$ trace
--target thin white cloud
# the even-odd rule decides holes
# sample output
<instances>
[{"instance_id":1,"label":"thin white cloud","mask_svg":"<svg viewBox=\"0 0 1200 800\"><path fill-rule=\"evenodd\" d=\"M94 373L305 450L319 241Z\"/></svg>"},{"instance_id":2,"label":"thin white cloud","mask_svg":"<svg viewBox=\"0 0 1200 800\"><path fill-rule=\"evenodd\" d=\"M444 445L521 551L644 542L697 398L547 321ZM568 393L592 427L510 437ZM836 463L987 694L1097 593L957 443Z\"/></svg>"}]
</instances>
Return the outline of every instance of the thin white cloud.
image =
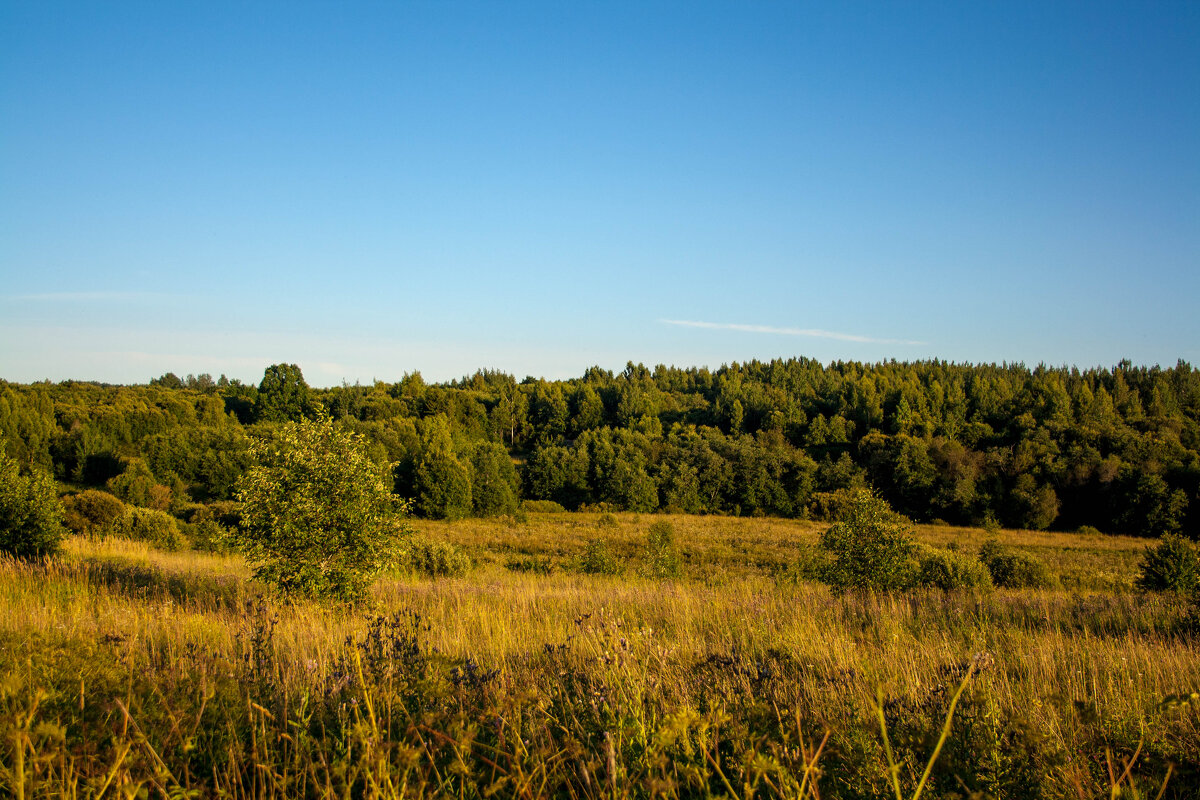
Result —
<instances>
[{"instance_id":1,"label":"thin white cloud","mask_svg":"<svg viewBox=\"0 0 1200 800\"><path fill-rule=\"evenodd\" d=\"M759 325L682 320L660 319L661 324L716 330L725 330L742 332L829 339L843 341L862 343L906 345L923 345L928 343L920 341L900 339L877 338L854 334L816 329L793 328Z\"/></svg>"}]
</instances>

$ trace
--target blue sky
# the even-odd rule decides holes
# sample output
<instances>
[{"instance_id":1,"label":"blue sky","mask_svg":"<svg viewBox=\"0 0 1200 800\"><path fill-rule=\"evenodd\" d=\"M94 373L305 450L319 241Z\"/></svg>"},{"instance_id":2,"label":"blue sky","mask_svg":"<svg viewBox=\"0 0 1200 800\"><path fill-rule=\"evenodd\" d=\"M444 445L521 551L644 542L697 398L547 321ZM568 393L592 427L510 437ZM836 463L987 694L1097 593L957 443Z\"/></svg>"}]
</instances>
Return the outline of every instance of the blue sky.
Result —
<instances>
[{"instance_id":1,"label":"blue sky","mask_svg":"<svg viewBox=\"0 0 1200 800\"><path fill-rule=\"evenodd\" d=\"M520 376L575 377L592 364L618 369L628 360L688 366L805 355L819 359L1001 361L1089 366L1200 360L1200 3L1180 3L162 3L74 4L0 1L0 378L142 382L170 370L258 380L269 363L296 362L314 385L393 380L414 369L437 380L495 367Z\"/></svg>"}]
</instances>

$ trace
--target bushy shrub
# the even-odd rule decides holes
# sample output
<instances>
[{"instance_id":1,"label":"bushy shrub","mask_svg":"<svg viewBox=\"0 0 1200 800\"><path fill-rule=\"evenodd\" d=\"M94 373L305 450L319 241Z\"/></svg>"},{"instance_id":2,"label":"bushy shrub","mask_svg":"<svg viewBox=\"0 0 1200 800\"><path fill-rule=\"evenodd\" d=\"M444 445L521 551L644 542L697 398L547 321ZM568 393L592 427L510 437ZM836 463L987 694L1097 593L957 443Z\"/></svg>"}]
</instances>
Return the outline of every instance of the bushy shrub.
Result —
<instances>
[{"instance_id":1,"label":"bushy shrub","mask_svg":"<svg viewBox=\"0 0 1200 800\"><path fill-rule=\"evenodd\" d=\"M256 576L285 592L341 600L355 600L362 596L378 572L395 563L411 531L402 519L406 507L393 494L389 468L378 465L369 457L363 437L335 424L329 417L320 412L315 419L286 423L255 442L252 451L256 464L239 479L237 494L243 510L238 542Z\"/></svg>"},{"instance_id":2,"label":"bushy shrub","mask_svg":"<svg viewBox=\"0 0 1200 800\"><path fill-rule=\"evenodd\" d=\"M242 517L240 504L235 501L217 501L206 504L211 513L213 520L226 528L233 529L240 527Z\"/></svg>"},{"instance_id":3,"label":"bushy shrub","mask_svg":"<svg viewBox=\"0 0 1200 800\"><path fill-rule=\"evenodd\" d=\"M668 521L659 521L652 524L648 532L646 549L644 555L643 572L647 577L658 578L677 578L681 572L680 554L675 543L673 526Z\"/></svg>"},{"instance_id":4,"label":"bushy shrub","mask_svg":"<svg viewBox=\"0 0 1200 800\"><path fill-rule=\"evenodd\" d=\"M1056 578L1045 563L1031 554L1002 546L993 538L984 543L979 552L979 561L986 566L995 585L1006 588L1050 588L1057 584Z\"/></svg>"},{"instance_id":5,"label":"bushy shrub","mask_svg":"<svg viewBox=\"0 0 1200 800\"><path fill-rule=\"evenodd\" d=\"M47 474L37 471L22 475L17 462L0 449L0 552L21 558L36 558L54 554L59 550L63 533L63 508L58 498L53 479Z\"/></svg>"},{"instance_id":6,"label":"bushy shrub","mask_svg":"<svg viewBox=\"0 0 1200 800\"><path fill-rule=\"evenodd\" d=\"M138 506L165 511L171 507L172 493L170 488L159 483L149 468L142 459L130 459L126 461L124 472L112 478L106 484L109 491L127 503Z\"/></svg>"},{"instance_id":7,"label":"bushy shrub","mask_svg":"<svg viewBox=\"0 0 1200 800\"><path fill-rule=\"evenodd\" d=\"M118 498L107 492L92 489L88 489L63 498L65 525L77 534L92 536L107 525L122 517L125 511L125 504Z\"/></svg>"},{"instance_id":8,"label":"bushy shrub","mask_svg":"<svg viewBox=\"0 0 1200 800\"><path fill-rule=\"evenodd\" d=\"M556 513L565 512L566 509L558 502L551 500L524 500L521 504L521 509L528 513Z\"/></svg>"},{"instance_id":9,"label":"bushy shrub","mask_svg":"<svg viewBox=\"0 0 1200 800\"><path fill-rule=\"evenodd\" d=\"M414 535L407 541L396 565L402 570L431 577L449 577L465 575L472 566L471 558L460 549L450 543L439 540L432 540L420 535Z\"/></svg>"},{"instance_id":10,"label":"bushy shrub","mask_svg":"<svg viewBox=\"0 0 1200 800\"><path fill-rule=\"evenodd\" d=\"M234 538L232 532L209 517L189 526L187 531L191 544L192 549L197 551L223 554L231 552L234 548Z\"/></svg>"},{"instance_id":11,"label":"bushy shrub","mask_svg":"<svg viewBox=\"0 0 1200 800\"><path fill-rule=\"evenodd\" d=\"M1200 557L1194 544L1180 536L1173 534L1164 534L1157 545L1146 550L1139 564L1139 572L1136 582L1138 588L1148 591L1160 591L1187 594L1200 588Z\"/></svg>"},{"instance_id":12,"label":"bushy shrub","mask_svg":"<svg viewBox=\"0 0 1200 800\"><path fill-rule=\"evenodd\" d=\"M991 588L993 584L990 572L979 560L953 551L926 547L919 549L918 558L919 565L916 580L917 585L930 588L936 588L948 591L963 589L984 589Z\"/></svg>"},{"instance_id":13,"label":"bushy shrub","mask_svg":"<svg viewBox=\"0 0 1200 800\"><path fill-rule=\"evenodd\" d=\"M177 550L183 548L184 542L175 519L165 512L153 509L128 506L120 517L110 522L98 531L99 535L104 535L145 542L167 550Z\"/></svg>"},{"instance_id":14,"label":"bushy shrub","mask_svg":"<svg viewBox=\"0 0 1200 800\"><path fill-rule=\"evenodd\" d=\"M604 528L616 528L619 524L615 516L611 513L606 512L601 514L597 521L597 526Z\"/></svg>"},{"instance_id":15,"label":"bushy shrub","mask_svg":"<svg viewBox=\"0 0 1200 800\"><path fill-rule=\"evenodd\" d=\"M602 539L594 538L588 541L580 558L580 571L586 574L615 575L620 574L622 570L622 564L612 552L607 542Z\"/></svg>"},{"instance_id":16,"label":"bushy shrub","mask_svg":"<svg viewBox=\"0 0 1200 800\"><path fill-rule=\"evenodd\" d=\"M1099 536L1103 535L1099 529L1090 525L1083 525L1078 528L1076 532L1081 535L1092 536Z\"/></svg>"},{"instance_id":17,"label":"bushy shrub","mask_svg":"<svg viewBox=\"0 0 1200 800\"><path fill-rule=\"evenodd\" d=\"M820 546L830 558L824 577L825 581L838 588L871 589L886 591L903 589L912 585L916 573L915 545L904 519L893 512L885 501L866 489L854 492L839 521L821 533Z\"/></svg>"}]
</instances>

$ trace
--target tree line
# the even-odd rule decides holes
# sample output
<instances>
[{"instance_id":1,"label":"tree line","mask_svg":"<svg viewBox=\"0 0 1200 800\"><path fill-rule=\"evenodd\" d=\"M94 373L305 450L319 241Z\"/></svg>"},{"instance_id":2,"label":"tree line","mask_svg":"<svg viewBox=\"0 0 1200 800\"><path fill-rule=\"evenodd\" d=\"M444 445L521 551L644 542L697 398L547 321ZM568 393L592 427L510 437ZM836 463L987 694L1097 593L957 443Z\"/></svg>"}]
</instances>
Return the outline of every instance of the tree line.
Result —
<instances>
[{"instance_id":1,"label":"tree line","mask_svg":"<svg viewBox=\"0 0 1200 800\"><path fill-rule=\"evenodd\" d=\"M79 382L17 384L0 381L0 436L9 455L26 468L41 468L74 488L103 487L135 505L165 510L231 499L236 480L251 466L250 444L284 424L323 413L363 438L375 463L391 465L393 487L421 515L437 518L513 513L522 500L552 501L568 508L833 518L853 491L868 486L912 520L1072 530L1088 525L1105 532L1148 535L1200 533L1200 373L1183 360L1171 369L1121 363L1108 370L937 362L826 363L800 358L731 364L716 370L628 364L619 374L595 366L574 380L548 381L486 370L446 383L426 383L416 371L395 382L310 388L297 365L272 364L257 385L221 378L167 374L144 385L118 386Z\"/></svg>"}]
</instances>

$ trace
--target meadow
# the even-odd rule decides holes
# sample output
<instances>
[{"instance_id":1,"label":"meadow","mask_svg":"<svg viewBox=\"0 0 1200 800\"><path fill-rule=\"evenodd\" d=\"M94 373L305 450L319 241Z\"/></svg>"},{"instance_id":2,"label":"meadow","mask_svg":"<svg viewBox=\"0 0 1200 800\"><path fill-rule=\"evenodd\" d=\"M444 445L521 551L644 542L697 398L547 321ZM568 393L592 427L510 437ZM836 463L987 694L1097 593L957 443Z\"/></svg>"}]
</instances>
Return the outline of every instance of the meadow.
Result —
<instances>
[{"instance_id":1,"label":"meadow","mask_svg":"<svg viewBox=\"0 0 1200 800\"><path fill-rule=\"evenodd\" d=\"M817 540L823 523L765 518L573 513L413 523L424 538L456 545L474 565L454 578L392 573L377 581L366 604L351 607L286 600L264 590L238 556L161 550L138 541L72 538L56 561L0 563L0 793L20 798L129 797L804 797L1183 798L1200 796L1200 623L1188 600L1133 589L1145 538L917 525L916 539L972 555L989 537L1042 558L1058 579L1056 589L842 594L795 571L796 553ZM659 520L671 522L683 557L680 578L660 581L640 574L648 528ZM621 569L614 575L583 574L581 559L594 541L603 541Z\"/></svg>"}]
</instances>

